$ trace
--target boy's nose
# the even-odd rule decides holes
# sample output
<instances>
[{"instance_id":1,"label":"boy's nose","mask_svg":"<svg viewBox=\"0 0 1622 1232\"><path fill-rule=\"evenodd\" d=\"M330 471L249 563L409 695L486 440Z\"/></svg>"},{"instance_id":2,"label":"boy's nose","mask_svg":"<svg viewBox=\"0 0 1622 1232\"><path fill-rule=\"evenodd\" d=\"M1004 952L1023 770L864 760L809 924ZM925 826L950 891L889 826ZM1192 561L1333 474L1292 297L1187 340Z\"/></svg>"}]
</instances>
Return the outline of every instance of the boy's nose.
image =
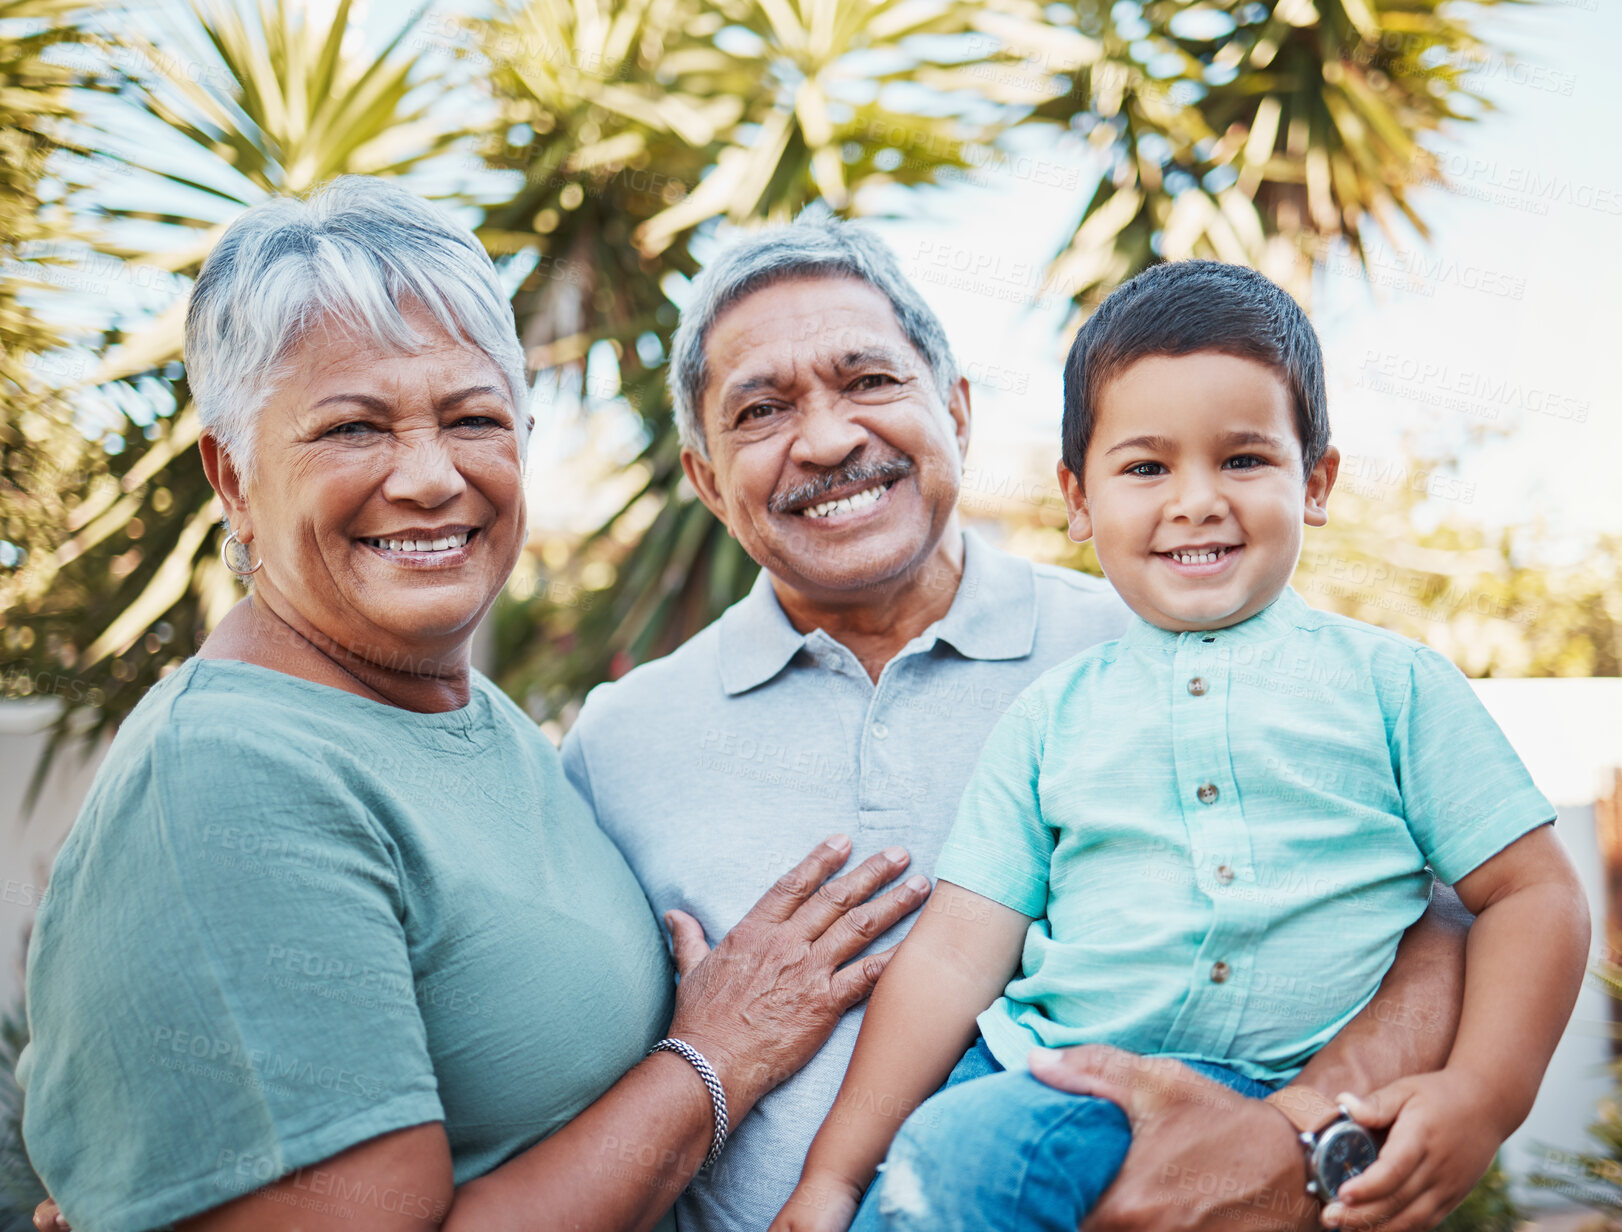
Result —
<instances>
[{"instance_id":1,"label":"boy's nose","mask_svg":"<svg viewBox=\"0 0 1622 1232\"><path fill-rule=\"evenodd\" d=\"M1176 485L1166 510L1167 518L1198 523L1226 518L1229 508L1218 483L1208 476L1185 473L1180 482Z\"/></svg>"}]
</instances>

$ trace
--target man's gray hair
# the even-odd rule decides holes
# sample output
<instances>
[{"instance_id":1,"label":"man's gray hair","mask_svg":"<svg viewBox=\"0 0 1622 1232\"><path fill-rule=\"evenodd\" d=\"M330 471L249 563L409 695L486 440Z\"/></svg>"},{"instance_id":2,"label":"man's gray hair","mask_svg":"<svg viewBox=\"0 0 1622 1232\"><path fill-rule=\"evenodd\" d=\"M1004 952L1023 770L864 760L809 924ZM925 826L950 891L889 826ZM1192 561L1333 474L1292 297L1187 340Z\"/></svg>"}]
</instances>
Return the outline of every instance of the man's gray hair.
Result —
<instances>
[{"instance_id":1,"label":"man's gray hair","mask_svg":"<svg viewBox=\"0 0 1622 1232\"><path fill-rule=\"evenodd\" d=\"M275 197L251 208L231 223L207 258L192 291L185 319L184 353L188 383L203 427L214 432L245 476L253 473L255 417L283 377L282 364L312 326L329 318L404 353L417 353L432 342L406 320L405 310L420 306L450 335L485 353L502 373L512 396L521 450L528 436L526 367L509 300L486 251L467 227L402 187L382 179L350 175L335 179L304 198Z\"/></svg>"},{"instance_id":2,"label":"man's gray hair","mask_svg":"<svg viewBox=\"0 0 1622 1232\"><path fill-rule=\"evenodd\" d=\"M704 350L709 331L725 310L751 293L786 279L806 277L850 277L868 284L889 298L900 329L929 367L944 403L959 375L943 327L903 272L888 245L864 228L828 215L806 215L792 224L765 229L734 244L699 274L672 341L671 381L676 421L681 443L705 458L709 456L701 413L702 399L710 379Z\"/></svg>"}]
</instances>

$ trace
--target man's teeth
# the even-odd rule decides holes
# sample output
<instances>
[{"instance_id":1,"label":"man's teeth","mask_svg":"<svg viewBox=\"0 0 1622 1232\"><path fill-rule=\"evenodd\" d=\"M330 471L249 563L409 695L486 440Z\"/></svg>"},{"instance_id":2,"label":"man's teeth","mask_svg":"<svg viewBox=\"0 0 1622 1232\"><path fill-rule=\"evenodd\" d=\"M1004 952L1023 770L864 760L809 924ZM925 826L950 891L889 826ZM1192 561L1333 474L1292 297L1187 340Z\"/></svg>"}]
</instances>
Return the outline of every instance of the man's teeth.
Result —
<instances>
[{"instance_id":1,"label":"man's teeth","mask_svg":"<svg viewBox=\"0 0 1622 1232\"><path fill-rule=\"evenodd\" d=\"M891 481L857 493L852 496L806 508L800 511L804 517L821 518L833 515L857 511L876 502L892 485Z\"/></svg>"},{"instance_id":2,"label":"man's teeth","mask_svg":"<svg viewBox=\"0 0 1622 1232\"><path fill-rule=\"evenodd\" d=\"M1168 553L1173 559L1186 565L1197 565L1215 562L1221 556L1231 549L1221 548L1201 551L1175 551Z\"/></svg>"},{"instance_id":3,"label":"man's teeth","mask_svg":"<svg viewBox=\"0 0 1622 1232\"><path fill-rule=\"evenodd\" d=\"M413 552L441 551L464 546L470 537L470 532L463 532L442 538L410 540L396 539L367 539L363 540L367 545L383 550Z\"/></svg>"}]
</instances>

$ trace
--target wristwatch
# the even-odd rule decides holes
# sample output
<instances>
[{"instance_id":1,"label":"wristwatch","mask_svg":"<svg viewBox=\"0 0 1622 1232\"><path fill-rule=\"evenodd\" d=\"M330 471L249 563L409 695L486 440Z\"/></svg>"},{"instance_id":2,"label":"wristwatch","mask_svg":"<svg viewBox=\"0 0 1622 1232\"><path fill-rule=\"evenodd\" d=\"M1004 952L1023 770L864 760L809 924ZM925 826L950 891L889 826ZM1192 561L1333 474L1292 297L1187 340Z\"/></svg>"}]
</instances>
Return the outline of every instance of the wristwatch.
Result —
<instances>
[{"instance_id":1,"label":"wristwatch","mask_svg":"<svg viewBox=\"0 0 1622 1232\"><path fill-rule=\"evenodd\" d=\"M1308 1178L1307 1192L1327 1203L1335 1199L1339 1189L1345 1182L1367 1170L1377 1159L1380 1141L1374 1133L1354 1120L1344 1106L1339 1106L1337 1117L1316 1132L1304 1131L1298 1135L1305 1152Z\"/></svg>"}]
</instances>

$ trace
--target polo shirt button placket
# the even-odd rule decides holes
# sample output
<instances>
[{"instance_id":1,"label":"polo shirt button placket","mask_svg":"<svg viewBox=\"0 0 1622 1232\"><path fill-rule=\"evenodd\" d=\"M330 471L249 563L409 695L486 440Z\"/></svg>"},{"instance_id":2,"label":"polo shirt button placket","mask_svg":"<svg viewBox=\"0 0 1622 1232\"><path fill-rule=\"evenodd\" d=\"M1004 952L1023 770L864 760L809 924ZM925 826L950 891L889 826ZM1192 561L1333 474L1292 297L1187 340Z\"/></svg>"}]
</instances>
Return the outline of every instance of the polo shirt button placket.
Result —
<instances>
[{"instance_id":1,"label":"polo shirt button placket","mask_svg":"<svg viewBox=\"0 0 1622 1232\"><path fill-rule=\"evenodd\" d=\"M1211 966L1209 977L1211 982L1219 984L1226 982L1231 972L1230 966L1224 961L1219 960Z\"/></svg>"},{"instance_id":2,"label":"polo shirt button placket","mask_svg":"<svg viewBox=\"0 0 1622 1232\"><path fill-rule=\"evenodd\" d=\"M1208 782L1201 785L1196 792L1197 799L1204 805L1213 805L1219 797L1219 788L1213 783Z\"/></svg>"}]
</instances>

